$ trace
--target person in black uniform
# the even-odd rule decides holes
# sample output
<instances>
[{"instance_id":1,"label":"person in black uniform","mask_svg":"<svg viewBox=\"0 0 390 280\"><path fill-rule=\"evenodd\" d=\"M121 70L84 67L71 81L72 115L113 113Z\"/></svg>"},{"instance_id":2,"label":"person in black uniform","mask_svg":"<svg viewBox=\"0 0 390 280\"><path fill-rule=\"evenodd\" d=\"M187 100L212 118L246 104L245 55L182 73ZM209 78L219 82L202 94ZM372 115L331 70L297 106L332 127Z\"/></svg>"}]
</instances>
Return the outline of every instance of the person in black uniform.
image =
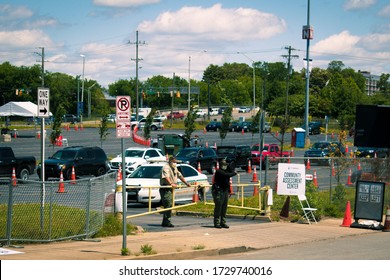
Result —
<instances>
[{"instance_id":1,"label":"person in black uniform","mask_svg":"<svg viewBox=\"0 0 390 280\"><path fill-rule=\"evenodd\" d=\"M236 175L237 173L229 168L227 163L224 158L220 163L220 169L216 170L214 179L214 183L212 186L212 194L215 206L214 211L214 227L219 229L222 228L230 228L226 223L226 216L228 200L229 196L230 184L230 178Z\"/></svg>"}]
</instances>

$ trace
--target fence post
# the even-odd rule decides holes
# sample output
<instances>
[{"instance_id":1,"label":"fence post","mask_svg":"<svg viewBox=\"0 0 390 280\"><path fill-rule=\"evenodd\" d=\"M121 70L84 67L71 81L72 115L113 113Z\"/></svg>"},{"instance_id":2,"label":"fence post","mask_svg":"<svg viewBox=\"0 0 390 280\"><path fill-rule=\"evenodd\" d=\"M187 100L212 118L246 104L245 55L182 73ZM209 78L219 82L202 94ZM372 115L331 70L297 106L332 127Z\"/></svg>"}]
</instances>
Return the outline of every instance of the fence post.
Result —
<instances>
[{"instance_id":1,"label":"fence post","mask_svg":"<svg viewBox=\"0 0 390 280\"><path fill-rule=\"evenodd\" d=\"M7 241L7 246L10 246L10 243L12 231L12 221L13 203L13 184L12 180L10 180L8 185L9 191L8 207L7 212L7 231L6 235Z\"/></svg>"}]
</instances>

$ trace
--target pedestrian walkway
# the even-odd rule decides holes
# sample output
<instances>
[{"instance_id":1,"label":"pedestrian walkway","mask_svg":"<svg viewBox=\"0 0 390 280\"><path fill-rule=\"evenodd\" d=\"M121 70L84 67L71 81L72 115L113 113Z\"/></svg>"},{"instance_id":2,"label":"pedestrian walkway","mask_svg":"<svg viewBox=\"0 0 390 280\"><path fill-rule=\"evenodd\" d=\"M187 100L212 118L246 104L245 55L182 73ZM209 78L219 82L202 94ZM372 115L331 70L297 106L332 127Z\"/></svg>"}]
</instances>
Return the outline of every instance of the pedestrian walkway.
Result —
<instances>
[{"instance_id":1,"label":"pedestrian walkway","mask_svg":"<svg viewBox=\"0 0 390 280\"><path fill-rule=\"evenodd\" d=\"M0 253L0 260L128 260L132 259L139 260L151 259L160 260L183 260L200 259L205 256L244 252L250 250L258 250L262 249L316 241L334 239L346 236L371 234L376 231L353 228L341 226L343 219L325 219L316 224L308 224L284 222L253 223L243 224L239 226L232 226L228 229L217 229L211 226L190 227L187 229L167 228L163 231L157 232L141 232L135 235L127 235L126 245L131 255L122 256L121 251L123 244L123 236L102 238L98 240L69 241L41 244L27 244L22 248L4 247L0 250L13 250L21 253L13 254ZM142 255L141 246L148 247L155 252L151 255Z\"/></svg>"}]
</instances>

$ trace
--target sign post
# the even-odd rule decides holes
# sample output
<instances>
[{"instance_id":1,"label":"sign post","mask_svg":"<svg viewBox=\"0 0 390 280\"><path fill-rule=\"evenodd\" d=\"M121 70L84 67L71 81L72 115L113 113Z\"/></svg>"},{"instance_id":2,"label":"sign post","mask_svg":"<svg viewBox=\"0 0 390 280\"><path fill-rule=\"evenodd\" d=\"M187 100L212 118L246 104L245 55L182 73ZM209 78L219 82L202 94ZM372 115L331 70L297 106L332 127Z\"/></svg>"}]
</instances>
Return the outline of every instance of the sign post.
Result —
<instances>
[{"instance_id":1,"label":"sign post","mask_svg":"<svg viewBox=\"0 0 390 280\"><path fill-rule=\"evenodd\" d=\"M124 142L124 138L131 138L131 113L130 111L131 107L130 96L116 96L116 132L117 138L121 138L122 167L122 197L123 229L122 248L124 252L127 248L126 242L127 232L127 227L126 214L127 208L126 185L125 159Z\"/></svg>"}]
</instances>

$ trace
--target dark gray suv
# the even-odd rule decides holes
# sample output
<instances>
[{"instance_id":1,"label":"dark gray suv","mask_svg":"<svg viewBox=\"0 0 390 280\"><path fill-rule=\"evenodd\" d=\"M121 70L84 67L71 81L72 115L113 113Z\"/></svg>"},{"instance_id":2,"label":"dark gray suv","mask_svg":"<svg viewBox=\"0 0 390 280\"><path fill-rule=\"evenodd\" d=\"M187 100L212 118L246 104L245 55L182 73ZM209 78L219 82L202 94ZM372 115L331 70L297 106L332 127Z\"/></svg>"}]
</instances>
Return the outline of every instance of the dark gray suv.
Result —
<instances>
[{"instance_id":1,"label":"dark gray suv","mask_svg":"<svg viewBox=\"0 0 390 280\"><path fill-rule=\"evenodd\" d=\"M197 147L190 147L188 148L183 148L175 155L176 159L181 161L192 166L198 170L198 164L200 164L201 170L205 170L212 175L217 163L217 154L213 148Z\"/></svg>"},{"instance_id":2,"label":"dark gray suv","mask_svg":"<svg viewBox=\"0 0 390 280\"><path fill-rule=\"evenodd\" d=\"M59 178L62 170L64 180L70 180L72 175L72 167L74 167L76 176L87 175L102 176L100 175L106 174L109 169L108 161L106 153L100 147L92 147L74 146L61 149L54 153L54 155L45 160L45 182L49 177ZM39 164L37 170L38 177L41 177L41 164Z\"/></svg>"}]
</instances>

